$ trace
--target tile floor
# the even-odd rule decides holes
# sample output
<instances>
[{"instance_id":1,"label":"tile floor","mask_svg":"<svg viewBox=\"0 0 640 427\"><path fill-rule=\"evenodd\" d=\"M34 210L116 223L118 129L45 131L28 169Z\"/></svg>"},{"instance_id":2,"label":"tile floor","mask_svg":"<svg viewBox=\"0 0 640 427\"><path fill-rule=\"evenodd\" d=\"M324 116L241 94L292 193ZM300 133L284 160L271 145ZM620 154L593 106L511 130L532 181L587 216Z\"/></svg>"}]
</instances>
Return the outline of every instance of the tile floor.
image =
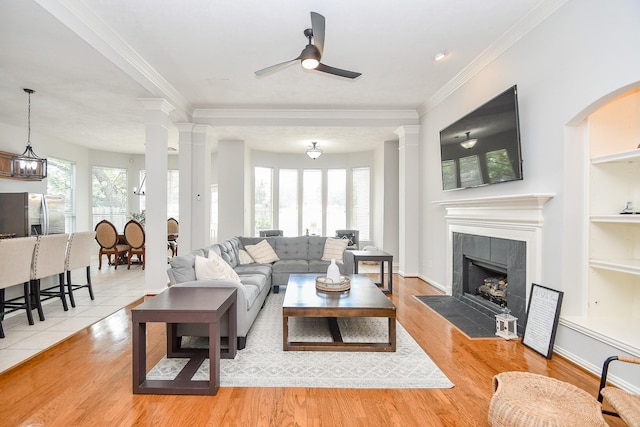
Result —
<instances>
[{"instance_id":1,"label":"tile floor","mask_svg":"<svg viewBox=\"0 0 640 427\"><path fill-rule=\"evenodd\" d=\"M24 309L10 314L2 322L6 337L0 340L0 373L28 359L63 340L80 330L101 320L144 296L145 292L144 272L139 265L132 266L130 270L121 266L116 270L112 267L104 265L101 271L97 269L97 258L91 268L92 283L95 299L91 301L87 288L74 292L76 307L72 308L67 300L70 309L65 312L59 299L52 299L43 304L46 321L39 321L37 311L33 311L35 325L29 325ZM84 270L73 271L72 283L86 283Z\"/></svg>"}]
</instances>

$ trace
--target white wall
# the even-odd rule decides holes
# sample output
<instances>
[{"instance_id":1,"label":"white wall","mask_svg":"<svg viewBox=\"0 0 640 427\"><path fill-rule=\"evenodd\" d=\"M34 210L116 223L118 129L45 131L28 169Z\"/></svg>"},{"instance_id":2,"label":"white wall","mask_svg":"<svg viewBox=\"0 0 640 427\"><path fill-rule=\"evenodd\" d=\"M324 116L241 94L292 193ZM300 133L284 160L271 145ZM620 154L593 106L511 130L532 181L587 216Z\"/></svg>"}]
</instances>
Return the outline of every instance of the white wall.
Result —
<instances>
[{"instance_id":1,"label":"white wall","mask_svg":"<svg viewBox=\"0 0 640 427\"><path fill-rule=\"evenodd\" d=\"M443 208L432 202L440 200L527 193L552 193L556 195L544 208L545 221L542 242L542 285L565 291L563 308L574 308L573 298L582 299L584 283L582 271L566 272L564 266L580 264L583 249L574 245L581 240L582 226L565 231L562 225L584 221L584 205L579 202L565 205L566 192L582 192L581 181L567 183L564 178L573 173L583 176L584 161L572 158L572 151L564 148L576 143L576 129L588 113L623 87L639 84L640 54L637 43L640 38L640 27L636 24L640 13L640 2L629 0L606 2L595 0L574 0L568 2L443 101L428 111L421 119L421 162L424 178L422 184L422 217L421 276L444 285L446 274L443 248L446 247L446 227ZM438 131L514 84L518 84L524 180L453 192L442 192L441 187L439 143ZM599 367L603 360L590 358L588 341L575 339L559 330L555 346L587 368ZM583 154L580 150L574 154L580 159Z\"/></svg>"}]
</instances>

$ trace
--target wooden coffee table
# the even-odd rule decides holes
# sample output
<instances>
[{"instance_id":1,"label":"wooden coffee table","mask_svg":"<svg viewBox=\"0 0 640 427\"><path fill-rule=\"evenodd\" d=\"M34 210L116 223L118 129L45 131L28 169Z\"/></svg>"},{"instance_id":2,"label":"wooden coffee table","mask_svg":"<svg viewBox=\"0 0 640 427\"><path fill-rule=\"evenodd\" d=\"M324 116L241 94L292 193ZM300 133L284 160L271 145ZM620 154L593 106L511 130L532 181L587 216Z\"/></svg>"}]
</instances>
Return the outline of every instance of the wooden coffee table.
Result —
<instances>
[{"instance_id":1,"label":"wooden coffee table","mask_svg":"<svg viewBox=\"0 0 640 427\"><path fill-rule=\"evenodd\" d=\"M396 352L396 307L366 275L350 275L351 289L343 292L328 292L316 290L315 279L318 274L291 274L287 286L283 306L283 351L363 351ZM343 317L388 317L388 342L344 342L339 329L337 319ZM289 317L320 317L327 318L333 342L289 342L288 327Z\"/></svg>"},{"instance_id":2,"label":"wooden coffee table","mask_svg":"<svg viewBox=\"0 0 640 427\"><path fill-rule=\"evenodd\" d=\"M132 309L133 379L133 394L194 394L215 395L219 389L220 379L220 358L234 358L236 354L237 309L235 288L179 287L171 287ZM170 336L168 336L168 357L188 357L189 361L174 380L146 380L146 322L166 322L169 330L177 323L206 323L209 327L209 347L206 351L185 349L175 349ZM220 347L220 318L228 311L229 325L228 349L222 351ZM190 380L207 356L209 360L209 380Z\"/></svg>"}]
</instances>

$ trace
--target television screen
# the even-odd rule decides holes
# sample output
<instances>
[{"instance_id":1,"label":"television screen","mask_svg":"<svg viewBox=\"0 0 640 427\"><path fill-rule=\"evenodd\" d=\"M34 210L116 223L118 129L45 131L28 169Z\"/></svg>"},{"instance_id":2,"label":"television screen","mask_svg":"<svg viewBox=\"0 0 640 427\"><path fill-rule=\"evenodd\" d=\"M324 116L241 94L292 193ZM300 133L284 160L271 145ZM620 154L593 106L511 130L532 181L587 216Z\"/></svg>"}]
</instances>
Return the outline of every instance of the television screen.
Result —
<instances>
[{"instance_id":1,"label":"television screen","mask_svg":"<svg viewBox=\"0 0 640 427\"><path fill-rule=\"evenodd\" d=\"M453 190L518 180L522 180L522 162L519 129L517 87L513 86L441 131L440 138L443 190Z\"/></svg>"}]
</instances>

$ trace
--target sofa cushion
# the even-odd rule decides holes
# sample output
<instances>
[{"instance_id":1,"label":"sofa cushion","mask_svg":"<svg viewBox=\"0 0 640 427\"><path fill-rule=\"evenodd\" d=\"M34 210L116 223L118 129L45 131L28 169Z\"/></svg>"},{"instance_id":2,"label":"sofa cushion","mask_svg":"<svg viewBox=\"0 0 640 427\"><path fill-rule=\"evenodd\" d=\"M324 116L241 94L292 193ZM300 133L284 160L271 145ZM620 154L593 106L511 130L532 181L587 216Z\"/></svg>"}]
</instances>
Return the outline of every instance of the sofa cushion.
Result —
<instances>
[{"instance_id":1,"label":"sofa cushion","mask_svg":"<svg viewBox=\"0 0 640 427\"><path fill-rule=\"evenodd\" d=\"M196 276L194 267L195 263L195 257L200 256L205 257L206 255L204 249L199 249L190 253L175 257L170 258L169 262L172 278L172 283L175 284L185 282L196 281Z\"/></svg>"},{"instance_id":2,"label":"sofa cushion","mask_svg":"<svg viewBox=\"0 0 640 427\"><path fill-rule=\"evenodd\" d=\"M253 305L257 299L260 294L260 292L264 287L266 282L265 277L259 274L252 275L248 274L241 276L241 282L244 286L245 294L247 301L247 305L246 309L249 310Z\"/></svg>"},{"instance_id":3,"label":"sofa cushion","mask_svg":"<svg viewBox=\"0 0 640 427\"><path fill-rule=\"evenodd\" d=\"M247 274L259 274L264 276L268 278L271 276L272 270L272 266L269 264L263 264L251 263L253 264L238 265L234 270L240 275L242 280L242 275Z\"/></svg>"},{"instance_id":4,"label":"sofa cushion","mask_svg":"<svg viewBox=\"0 0 640 427\"><path fill-rule=\"evenodd\" d=\"M331 263L329 261L315 260L310 260L308 264L309 272L312 273L321 273L326 274L328 267ZM345 264L341 262L336 263L339 269L341 274L347 274Z\"/></svg>"},{"instance_id":5,"label":"sofa cushion","mask_svg":"<svg viewBox=\"0 0 640 427\"><path fill-rule=\"evenodd\" d=\"M336 262L342 263L344 252L348 244L348 240L339 238L327 238L325 243L323 255L320 260L326 261L330 261L335 258Z\"/></svg>"},{"instance_id":6,"label":"sofa cushion","mask_svg":"<svg viewBox=\"0 0 640 427\"><path fill-rule=\"evenodd\" d=\"M304 235L299 237L291 237L276 239L274 248L276 253L280 260L306 260L308 256L308 238Z\"/></svg>"},{"instance_id":7,"label":"sofa cushion","mask_svg":"<svg viewBox=\"0 0 640 427\"><path fill-rule=\"evenodd\" d=\"M325 242L327 238L322 236L308 236L308 253L307 260L319 260L323 257L324 249Z\"/></svg>"},{"instance_id":8,"label":"sofa cushion","mask_svg":"<svg viewBox=\"0 0 640 427\"><path fill-rule=\"evenodd\" d=\"M262 240L262 241L255 245L249 245L244 247L247 251L255 261L262 264L266 264L274 262L279 260L273 248L266 240Z\"/></svg>"},{"instance_id":9,"label":"sofa cushion","mask_svg":"<svg viewBox=\"0 0 640 427\"><path fill-rule=\"evenodd\" d=\"M273 272L278 273L284 272L287 273L305 273L309 272L308 261L304 260L281 260L274 263L272 267L273 268Z\"/></svg>"},{"instance_id":10,"label":"sofa cushion","mask_svg":"<svg viewBox=\"0 0 640 427\"><path fill-rule=\"evenodd\" d=\"M233 270L229 264L212 250L209 249L208 258L197 256L195 258L195 272L197 280L227 280L240 282L240 278L237 273Z\"/></svg>"}]
</instances>

